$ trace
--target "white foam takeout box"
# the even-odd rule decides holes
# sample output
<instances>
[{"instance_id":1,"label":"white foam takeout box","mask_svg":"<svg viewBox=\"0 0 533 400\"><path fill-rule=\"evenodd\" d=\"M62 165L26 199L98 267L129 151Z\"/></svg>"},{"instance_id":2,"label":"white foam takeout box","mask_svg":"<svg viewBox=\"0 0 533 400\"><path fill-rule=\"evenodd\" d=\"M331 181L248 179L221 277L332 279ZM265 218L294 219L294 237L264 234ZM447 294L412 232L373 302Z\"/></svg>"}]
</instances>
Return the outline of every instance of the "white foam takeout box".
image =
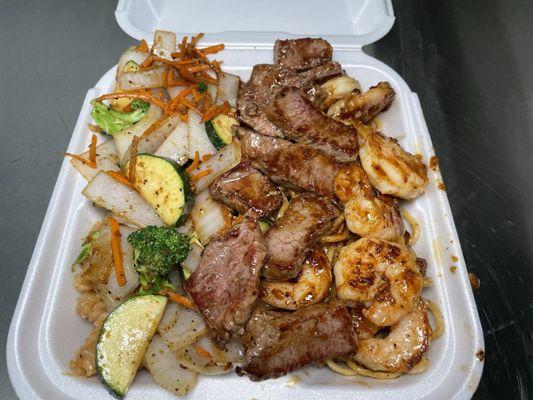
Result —
<instances>
[{"instance_id":1,"label":"white foam takeout box","mask_svg":"<svg viewBox=\"0 0 533 400\"><path fill-rule=\"evenodd\" d=\"M254 64L272 62L274 39L308 36L323 37L334 46L334 60L341 63L346 72L360 81L364 89L383 80L390 82L398 94L391 108L379 117L385 134L397 138L408 151L421 154L427 164L434 152L418 98L395 71L362 51L362 46L377 41L391 29L395 18L390 0L331 0L327 1L285 0L254 1L248 0L207 1L119 0L115 13L119 26L134 39L152 41L154 29L167 29L181 35L202 32L207 33L201 44L226 43L226 49L218 55L223 61L223 69L247 79ZM466 399L472 396L480 380L483 364L474 355L485 347L479 319L446 193L438 187L442 180L440 172L428 169L430 183L425 195L403 205L421 224L421 237L414 247L417 254L428 261L428 273L435 285L422 293L441 307L446 327L444 335L432 343L429 353L430 366L424 373L387 381L358 377L343 377L324 368L308 367L278 379L256 382L232 373L220 376L200 376L198 385L187 397L198 399L450 399ZM97 378L90 379L74 378L67 375L69 361L91 330L90 324L78 317L75 310L76 294L70 267L80 248L81 241L92 225L105 214L80 194L86 181L65 159L63 163L27 273L9 332L7 358L10 377L18 396L23 399L100 399L111 398ZM87 148L91 133L86 126L90 121L90 100L113 89L115 70L114 66L87 93L68 148L70 153L81 153ZM174 395L159 387L145 371L140 371L127 395L127 399L175 399ZM455 273L450 272L450 266L457 266Z\"/></svg>"}]
</instances>

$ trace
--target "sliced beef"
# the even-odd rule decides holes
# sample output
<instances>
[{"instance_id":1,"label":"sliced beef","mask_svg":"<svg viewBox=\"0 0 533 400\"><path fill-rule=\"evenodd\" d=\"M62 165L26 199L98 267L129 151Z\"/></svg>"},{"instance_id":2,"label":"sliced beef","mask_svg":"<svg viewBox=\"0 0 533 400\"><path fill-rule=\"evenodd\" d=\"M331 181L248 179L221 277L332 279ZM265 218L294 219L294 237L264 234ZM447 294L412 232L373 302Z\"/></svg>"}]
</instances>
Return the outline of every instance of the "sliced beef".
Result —
<instances>
[{"instance_id":1,"label":"sliced beef","mask_svg":"<svg viewBox=\"0 0 533 400\"><path fill-rule=\"evenodd\" d=\"M253 166L260 170L276 183L298 190L312 191L334 199L334 179L339 170L339 165L335 159L314 148L308 146L297 144L293 144L286 147L271 151L260 158L253 162Z\"/></svg>"},{"instance_id":2,"label":"sliced beef","mask_svg":"<svg viewBox=\"0 0 533 400\"><path fill-rule=\"evenodd\" d=\"M363 123L368 123L379 113L389 107L395 96L395 92L391 85L387 82L379 82L377 85L370 88L365 93L355 93L344 100L337 115L342 119L353 119L361 121Z\"/></svg>"},{"instance_id":3,"label":"sliced beef","mask_svg":"<svg viewBox=\"0 0 533 400\"><path fill-rule=\"evenodd\" d=\"M313 68L332 60L333 47L325 40L318 38L299 38L301 39L280 40L276 40L274 50L274 63L288 68L300 71Z\"/></svg>"},{"instance_id":4,"label":"sliced beef","mask_svg":"<svg viewBox=\"0 0 533 400\"><path fill-rule=\"evenodd\" d=\"M240 164L231 170L218 177L213 183L210 188L210 192L213 198L220 201L241 213L246 213L249 209L252 214L258 218L268 217L279 209L283 201L283 197L280 190L265 176L256 169L251 166L249 161Z\"/></svg>"},{"instance_id":5,"label":"sliced beef","mask_svg":"<svg viewBox=\"0 0 533 400\"><path fill-rule=\"evenodd\" d=\"M234 132L239 139L241 144L241 149L243 160L254 160L272 151L291 146L291 142L287 141L283 139L260 134L252 130L234 125Z\"/></svg>"},{"instance_id":6,"label":"sliced beef","mask_svg":"<svg viewBox=\"0 0 533 400\"><path fill-rule=\"evenodd\" d=\"M289 138L303 144L312 146L334 157L341 162L348 162L355 161L358 155L358 135L355 129L325 115L320 109L316 107L302 94L298 88L290 87L285 87L277 93L271 102L267 112L268 118L283 130Z\"/></svg>"},{"instance_id":7,"label":"sliced beef","mask_svg":"<svg viewBox=\"0 0 533 400\"><path fill-rule=\"evenodd\" d=\"M321 83L342 73L342 69L341 65L337 62L333 61L329 61L321 65L306 71L300 73L300 75L304 76L316 83Z\"/></svg>"},{"instance_id":8,"label":"sliced beef","mask_svg":"<svg viewBox=\"0 0 533 400\"><path fill-rule=\"evenodd\" d=\"M340 213L337 208L329 199L309 193L304 193L291 200L289 206L283 215L277 220L275 224L265 235L267 251L269 258L263 269L263 275L269 279L286 280L296 277L307 254L313 245L330 229L333 222Z\"/></svg>"},{"instance_id":9,"label":"sliced beef","mask_svg":"<svg viewBox=\"0 0 533 400\"><path fill-rule=\"evenodd\" d=\"M326 93L318 86L313 83L309 78L302 76L291 70L281 66L265 64L258 64L253 67L252 73L249 81L240 90L237 104L238 112L238 117L245 123L261 134L278 137L284 137L283 132L266 117L265 110L276 91L285 86L293 86L302 89L303 93L310 98L311 101L318 105L325 99Z\"/></svg>"},{"instance_id":10,"label":"sliced beef","mask_svg":"<svg viewBox=\"0 0 533 400\"><path fill-rule=\"evenodd\" d=\"M284 313L262 310L256 310L246 327L244 338L245 351L245 360L241 370L249 375L252 380L258 380L277 377L288 373L307 364L329 358L335 358L356 352L358 346L357 337L351 322L351 317L347 307L341 302L337 300L326 304L322 303L302 308L292 313Z\"/></svg>"},{"instance_id":11,"label":"sliced beef","mask_svg":"<svg viewBox=\"0 0 533 400\"><path fill-rule=\"evenodd\" d=\"M184 286L198 308L211 332L213 338L218 345L222 346L231 335L241 335L247 322L252 314L258 296L259 279L266 255L266 246L257 222L245 217L243 222L210 242L205 248L200 262L196 270L186 281Z\"/></svg>"}]
</instances>

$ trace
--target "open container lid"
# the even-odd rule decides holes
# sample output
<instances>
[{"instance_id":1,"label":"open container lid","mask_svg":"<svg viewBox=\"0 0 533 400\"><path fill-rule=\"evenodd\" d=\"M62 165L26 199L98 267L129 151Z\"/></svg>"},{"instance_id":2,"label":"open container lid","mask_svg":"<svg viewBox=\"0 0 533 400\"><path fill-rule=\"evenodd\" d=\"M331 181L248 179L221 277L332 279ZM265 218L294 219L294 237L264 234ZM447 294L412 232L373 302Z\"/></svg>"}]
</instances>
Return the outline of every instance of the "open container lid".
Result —
<instances>
[{"instance_id":1,"label":"open container lid","mask_svg":"<svg viewBox=\"0 0 533 400\"><path fill-rule=\"evenodd\" d=\"M321 1L305 0L231 0L221 1L129 0L119 0L115 13L118 24L128 35L138 40L144 39L150 42L156 29L169 30L180 36L202 32L206 34L203 43L208 44L222 41L229 47L259 47L272 46L277 38L284 37L318 36L326 39L336 48L349 48L358 49L365 45L373 43L386 35L393 26L394 16L391 0L329 0L327 4ZM249 9L249 13L243 18L244 10Z\"/></svg>"}]
</instances>

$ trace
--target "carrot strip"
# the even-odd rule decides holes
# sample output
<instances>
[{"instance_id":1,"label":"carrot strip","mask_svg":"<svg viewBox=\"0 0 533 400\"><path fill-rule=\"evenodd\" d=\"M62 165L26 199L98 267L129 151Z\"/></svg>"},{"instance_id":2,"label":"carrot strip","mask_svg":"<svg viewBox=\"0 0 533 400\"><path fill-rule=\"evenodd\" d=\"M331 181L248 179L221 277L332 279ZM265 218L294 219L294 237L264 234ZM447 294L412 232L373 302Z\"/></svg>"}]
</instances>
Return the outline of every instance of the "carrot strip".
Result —
<instances>
[{"instance_id":1,"label":"carrot strip","mask_svg":"<svg viewBox=\"0 0 533 400\"><path fill-rule=\"evenodd\" d=\"M177 101L182 104L191 109L199 114L202 114L201 111L196 108L190 101L183 97L178 96L174 99L178 99Z\"/></svg>"},{"instance_id":2,"label":"carrot strip","mask_svg":"<svg viewBox=\"0 0 533 400\"><path fill-rule=\"evenodd\" d=\"M191 175L191 180L196 181L212 173L214 171L210 168L207 168L207 169L200 172L192 176Z\"/></svg>"},{"instance_id":3,"label":"carrot strip","mask_svg":"<svg viewBox=\"0 0 533 400\"><path fill-rule=\"evenodd\" d=\"M89 159L96 167L96 154L97 138L95 134L93 134L91 140L91 142L89 150Z\"/></svg>"},{"instance_id":4,"label":"carrot strip","mask_svg":"<svg viewBox=\"0 0 533 400\"><path fill-rule=\"evenodd\" d=\"M123 184L133 189L135 189L135 188L132 183L126 176L126 175L120 172L115 171L111 170L105 171L105 172L114 179Z\"/></svg>"},{"instance_id":5,"label":"carrot strip","mask_svg":"<svg viewBox=\"0 0 533 400\"><path fill-rule=\"evenodd\" d=\"M123 258L121 246L121 236L118 222L110 215L108 217L108 223L111 233L111 244L115 270L116 279L119 286L123 287L127 282L125 274L123 262Z\"/></svg>"},{"instance_id":6,"label":"carrot strip","mask_svg":"<svg viewBox=\"0 0 533 400\"><path fill-rule=\"evenodd\" d=\"M203 65L199 65L190 67L187 68L190 73L194 73L207 70L209 67L209 66L205 64L201 64Z\"/></svg>"},{"instance_id":7,"label":"carrot strip","mask_svg":"<svg viewBox=\"0 0 533 400\"><path fill-rule=\"evenodd\" d=\"M207 161L212 158L213 154L206 154L202 156L202 161Z\"/></svg>"},{"instance_id":8,"label":"carrot strip","mask_svg":"<svg viewBox=\"0 0 533 400\"><path fill-rule=\"evenodd\" d=\"M202 357L207 358L213 358L212 354L206 350L198 344L193 344L193 347L196 352Z\"/></svg>"},{"instance_id":9,"label":"carrot strip","mask_svg":"<svg viewBox=\"0 0 533 400\"><path fill-rule=\"evenodd\" d=\"M204 36L204 33L200 33L196 35L191 39L191 44L193 47L194 48L199 40Z\"/></svg>"},{"instance_id":10,"label":"carrot strip","mask_svg":"<svg viewBox=\"0 0 533 400\"><path fill-rule=\"evenodd\" d=\"M139 138L139 140L146 138L158 129L167 121L172 117L172 115L166 114L161 117L161 118L150 125L142 134Z\"/></svg>"},{"instance_id":11,"label":"carrot strip","mask_svg":"<svg viewBox=\"0 0 533 400\"><path fill-rule=\"evenodd\" d=\"M147 52L149 51L148 46L146 40L142 39L137 47L137 50L143 52Z\"/></svg>"},{"instance_id":12,"label":"carrot strip","mask_svg":"<svg viewBox=\"0 0 533 400\"><path fill-rule=\"evenodd\" d=\"M73 158L79 161L93 169L96 169L96 163L91 161L91 160L86 159L79 155L70 153L62 153L66 156L72 157Z\"/></svg>"},{"instance_id":13,"label":"carrot strip","mask_svg":"<svg viewBox=\"0 0 533 400\"><path fill-rule=\"evenodd\" d=\"M226 101L222 106L216 107L215 108L211 107L202 117L200 121L200 123L207 121L212 119L218 115L229 111L230 110L229 105Z\"/></svg>"},{"instance_id":14,"label":"carrot strip","mask_svg":"<svg viewBox=\"0 0 533 400\"><path fill-rule=\"evenodd\" d=\"M181 120L181 121L187 123L188 121L188 115L180 113L179 112L179 116Z\"/></svg>"},{"instance_id":15,"label":"carrot strip","mask_svg":"<svg viewBox=\"0 0 533 400\"><path fill-rule=\"evenodd\" d=\"M192 301L188 299L189 298L177 294L173 292L168 291L164 293L168 296L168 298L171 300L188 308L195 310L196 308Z\"/></svg>"},{"instance_id":16,"label":"carrot strip","mask_svg":"<svg viewBox=\"0 0 533 400\"><path fill-rule=\"evenodd\" d=\"M129 180L133 183L135 182L135 171L137 159L138 145L139 141L139 137L135 136L132 141L132 143L130 147L130 161L128 175Z\"/></svg>"},{"instance_id":17,"label":"carrot strip","mask_svg":"<svg viewBox=\"0 0 533 400\"><path fill-rule=\"evenodd\" d=\"M197 151L195 151L193 162L184 170L188 173L189 173L193 170L199 165L200 161L199 156L199 152Z\"/></svg>"},{"instance_id":18,"label":"carrot strip","mask_svg":"<svg viewBox=\"0 0 533 400\"><path fill-rule=\"evenodd\" d=\"M201 52L206 55L209 54L214 54L224 50L225 46L224 44L218 44L216 45L215 45L207 47L200 49Z\"/></svg>"},{"instance_id":19,"label":"carrot strip","mask_svg":"<svg viewBox=\"0 0 533 400\"><path fill-rule=\"evenodd\" d=\"M207 81L208 82L216 85L218 83L217 79L208 74L206 71L200 71L199 73L202 77L202 79Z\"/></svg>"},{"instance_id":20,"label":"carrot strip","mask_svg":"<svg viewBox=\"0 0 533 400\"><path fill-rule=\"evenodd\" d=\"M178 65L176 68L178 71L181 77L188 81L193 83L197 83L199 81L198 80L186 67Z\"/></svg>"}]
</instances>

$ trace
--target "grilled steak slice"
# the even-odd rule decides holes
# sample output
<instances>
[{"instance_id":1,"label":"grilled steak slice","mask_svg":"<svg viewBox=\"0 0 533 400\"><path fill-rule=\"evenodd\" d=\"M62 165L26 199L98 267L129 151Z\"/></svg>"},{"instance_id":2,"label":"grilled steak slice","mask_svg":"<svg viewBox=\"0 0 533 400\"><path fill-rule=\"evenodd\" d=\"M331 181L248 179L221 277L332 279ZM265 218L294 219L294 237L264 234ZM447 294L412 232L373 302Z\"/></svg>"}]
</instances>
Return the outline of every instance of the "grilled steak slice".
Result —
<instances>
[{"instance_id":1,"label":"grilled steak slice","mask_svg":"<svg viewBox=\"0 0 533 400\"><path fill-rule=\"evenodd\" d=\"M334 158L325 154L314 148L308 146L297 144L292 144L289 146L271 151L260 158L253 162L253 166L261 171L276 183L298 190L312 191L329 197L334 199L334 179L339 170L339 165Z\"/></svg>"},{"instance_id":2,"label":"grilled steak slice","mask_svg":"<svg viewBox=\"0 0 533 400\"><path fill-rule=\"evenodd\" d=\"M343 100L337 112L332 115L341 119L353 119L361 121L363 123L368 123L379 113L389 107L395 96L395 92L391 85L387 82L379 82L377 85L370 88L364 93L355 93Z\"/></svg>"},{"instance_id":3,"label":"grilled steak slice","mask_svg":"<svg viewBox=\"0 0 533 400\"><path fill-rule=\"evenodd\" d=\"M270 136L262 135L252 130L234 125L233 129L236 136L240 139L242 156L243 160L254 160L272 151L290 146L292 143L283 139Z\"/></svg>"},{"instance_id":4,"label":"grilled steak slice","mask_svg":"<svg viewBox=\"0 0 533 400\"><path fill-rule=\"evenodd\" d=\"M187 291L200 311L215 341L219 346L223 346L226 340L232 335L241 335L247 322L252 314L259 291L259 279L266 255L266 247L258 223L246 217L243 222L210 242L205 248L200 262L196 270L186 281L184 286Z\"/></svg>"},{"instance_id":5,"label":"grilled steak slice","mask_svg":"<svg viewBox=\"0 0 533 400\"><path fill-rule=\"evenodd\" d=\"M263 275L269 279L286 280L296 277L307 254L313 245L330 229L334 219L338 217L339 211L329 199L309 193L305 193L291 200L288 208L271 229L265 235L267 251L269 258L263 269Z\"/></svg>"},{"instance_id":6,"label":"grilled steak slice","mask_svg":"<svg viewBox=\"0 0 533 400\"><path fill-rule=\"evenodd\" d=\"M292 313L283 313L258 309L254 313L246 327L244 338L245 351L245 360L241 370L249 375L252 380L258 380L279 377L307 364L329 358L334 358L356 352L358 346L357 337L351 322L351 317L347 307L340 301L336 300L326 304L321 303L302 308Z\"/></svg>"},{"instance_id":7,"label":"grilled steak slice","mask_svg":"<svg viewBox=\"0 0 533 400\"><path fill-rule=\"evenodd\" d=\"M276 91L285 86L292 86L300 88L315 104L320 105L326 96L326 94L320 87L315 85L309 78L302 76L291 70L281 66L265 64L259 64L254 66L250 79L242 88L240 91L237 105L239 118L245 123L263 135L282 137L284 136L282 131L266 117L265 110L271 98Z\"/></svg>"},{"instance_id":8,"label":"grilled steak slice","mask_svg":"<svg viewBox=\"0 0 533 400\"><path fill-rule=\"evenodd\" d=\"M241 213L246 213L249 209L257 218L261 218L269 216L279 209L283 201L283 197L279 189L273 185L271 181L257 170L251 166L249 162L245 162L240 164L231 170L218 177L213 183L210 188L210 192L212 197L222 202Z\"/></svg>"},{"instance_id":9,"label":"grilled steak slice","mask_svg":"<svg viewBox=\"0 0 533 400\"><path fill-rule=\"evenodd\" d=\"M268 118L278 126L282 128L288 137L300 143L315 147L332 156L341 162L347 162L356 161L358 154L358 135L355 129L327 116L318 108L313 105L296 87L285 87L276 94L267 111Z\"/></svg>"},{"instance_id":10,"label":"grilled steak slice","mask_svg":"<svg viewBox=\"0 0 533 400\"><path fill-rule=\"evenodd\" d=\"M274 50L274 63L280 65L299 71L313 68L332 60L333 48L325 39L301 38L292 40L276 40Z\"/></svg>"},{"instance_id":11,"label":"grilled steak slice","mask_svg":"<svg viewBox=\"0 0 533 400\"><path fill-rule=\"evenodd\" d=\"M321 83L342 73L342 69L341 65L337 62L333 61L329 61L321 65L309 70L299 73L302 75L317 83Z\"/></svg>"}]
</instances>

